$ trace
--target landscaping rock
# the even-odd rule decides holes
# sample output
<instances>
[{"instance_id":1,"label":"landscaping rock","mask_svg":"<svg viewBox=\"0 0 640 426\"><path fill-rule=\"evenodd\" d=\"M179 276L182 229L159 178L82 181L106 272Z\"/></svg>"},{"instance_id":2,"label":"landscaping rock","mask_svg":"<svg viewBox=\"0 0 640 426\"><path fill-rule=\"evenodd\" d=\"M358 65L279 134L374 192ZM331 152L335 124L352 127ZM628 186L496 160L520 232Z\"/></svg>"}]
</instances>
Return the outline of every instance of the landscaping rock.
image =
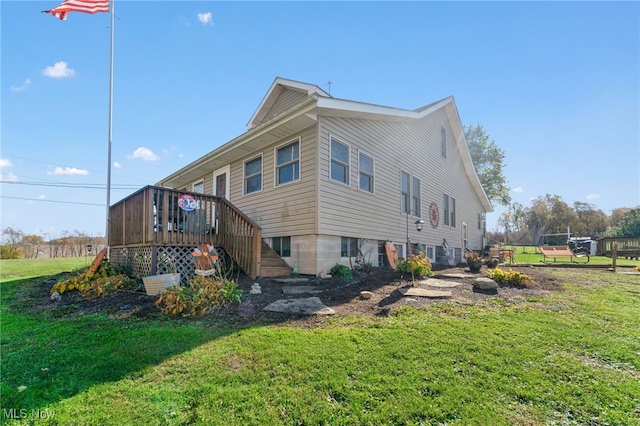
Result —
<instances>
[{"instance_id":1,"label":"landscaping rock","mask_svg":"<svg viewBox=\"0 0 640 426\"><path fill-rule=\"evenodd\" d=\"M321 300L317 297L309 297L311 298L297 299L284 299L278 300L270 304L262 310L267 311L298 314L311 315L330 315L335 314L335 311L323 304Z\"/></svg>"},{"instance_id":2,"label":"landscaping rock","mask_svg":"<svg viewBox=\"0 0 640 426\"><path fill-rule=\"evenodd\" d=\"M62 300L62 298L59 292L54 292L50 295L50 299L54 302L56 302Z\"/></svg>"},{"instance_id":3,"label":"landscaping rock","mask_svg":"<svg viewBox=\"0 0 640 426\"><path fill-rule=\"evenodd\" d=\"M486 291L497 291L497 290L499 286L496 282L489 278L483 277L479 277L481 278L477 278L473 281L473 285L474 289L476 289Z\"/></svg>"},{"instance_id":4,"label":"landscaping rock","mask_svg":"<svg viewBox=\"0 0 640 426\"><path fill-rule=\"evenodd\" d=\"M255 312L255 308L253 304L249 301L243 301L238 307L238 311L239 315L246 319L251 317L253 316Z\"/></svg>"},{"instance_id":5,"label":"landscaping rock","mask_svg":"<svg viewBox=\"0 0 640 426\"><path fill-rule=\"evenodd\" d=\"M367 300L371 299L373 297L373 293L369 291L361 291L360 294L361 298Z\"/></svg>"}]
</instances>

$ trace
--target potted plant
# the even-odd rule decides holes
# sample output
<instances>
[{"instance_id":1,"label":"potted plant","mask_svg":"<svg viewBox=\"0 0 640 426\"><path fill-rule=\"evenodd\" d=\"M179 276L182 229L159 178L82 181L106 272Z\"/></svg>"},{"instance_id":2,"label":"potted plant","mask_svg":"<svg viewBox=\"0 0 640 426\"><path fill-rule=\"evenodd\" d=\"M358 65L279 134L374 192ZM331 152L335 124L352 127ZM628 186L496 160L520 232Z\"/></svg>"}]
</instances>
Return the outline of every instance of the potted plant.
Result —
<instances>
[{"instance_id":1,"label":"potted plant","mask_svg":"<svg viewBox=\"0 0 640 426\"><path fill-rule=\"evenodd\" d=\"M167 253L162 253L158 259L158 275L143 277L146 293L149 295L157 295L162 293L167 289L174 287L180 287L180 283L181 277L172 258Z\"/></svg>"},{"instance_id":2,"label":"potted plant","mask_svg":"<svg viewBox=\"0 0 640 426\"><path fill-rule=\"evenodd\" d=\"M482 260L478 253L474 252L471 252L466 255L466 262L468 267L471 272L479 272L482 266Z\"/></svg>"}]
</instances>

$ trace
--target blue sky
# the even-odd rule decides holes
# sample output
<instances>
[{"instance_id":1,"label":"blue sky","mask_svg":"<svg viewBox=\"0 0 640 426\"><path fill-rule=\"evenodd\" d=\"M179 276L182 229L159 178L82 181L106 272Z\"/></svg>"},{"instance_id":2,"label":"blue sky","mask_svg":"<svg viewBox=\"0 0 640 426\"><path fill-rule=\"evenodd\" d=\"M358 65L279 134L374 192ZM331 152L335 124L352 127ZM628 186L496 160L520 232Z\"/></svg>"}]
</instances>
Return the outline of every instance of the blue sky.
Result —
<instances>
[{"instance_id":1,"label":"blue sky","mask_svg":"<svg viewBox=\"0 0 640 426\"><path fill-rule=\"evenodd\" d=\"M112 203L160 179L243 133L249 120L274 79L281 77L318 85L335 97L413 110L453 94L463 125L480 123L506 155L505 173L513 200L529 207L532 199L546 194L559 195L568 203L589 202L609 214L613 208L640 206L640 2L181 2L115 0ZM103 236L105 219L109 69L109 14L71 13L65 22L40 12L62 1L0 1L1 47L1 225L53 238L74 230ZM488 230L493 230L502 208L488 215Z\"/></svg>"}]
</instances>

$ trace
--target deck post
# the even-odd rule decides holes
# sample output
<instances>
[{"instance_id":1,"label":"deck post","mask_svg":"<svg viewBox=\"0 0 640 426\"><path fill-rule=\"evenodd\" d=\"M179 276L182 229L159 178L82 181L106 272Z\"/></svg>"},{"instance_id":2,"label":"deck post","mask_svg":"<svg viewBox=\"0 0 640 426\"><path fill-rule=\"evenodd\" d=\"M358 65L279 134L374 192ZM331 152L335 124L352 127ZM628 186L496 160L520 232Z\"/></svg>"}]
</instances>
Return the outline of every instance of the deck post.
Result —
<instances>
[{"instance_id":1,"label":"deck post","mask_svg":"<svg viewBox=\"0 0 640 426\"><path fill-rule=\"evenodd\" d=\"M261 229L253 226L252 254L253 258L252 265L252 278L256 278L261 270L261 244L262 240L261 233Z\"/></svg>"},{"instance_id":2,"label":"deck post","mask_svg":"<svg viewBox=\"0 0 640 426\"><path fill-rule=\"evenodd\" d=\"M612 262L613 272L616 273L617 253L617 244L618 243L614 242L612 244Z\"/></svg>"}]
</instances>

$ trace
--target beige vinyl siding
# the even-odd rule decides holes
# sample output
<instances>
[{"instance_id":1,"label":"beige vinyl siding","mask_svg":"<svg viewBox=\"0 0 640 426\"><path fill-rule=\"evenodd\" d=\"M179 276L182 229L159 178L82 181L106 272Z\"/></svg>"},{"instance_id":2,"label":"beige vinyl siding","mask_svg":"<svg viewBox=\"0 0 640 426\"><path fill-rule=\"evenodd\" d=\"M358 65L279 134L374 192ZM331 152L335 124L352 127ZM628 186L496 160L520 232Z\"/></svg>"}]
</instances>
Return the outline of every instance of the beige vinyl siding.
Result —
<instances>
[{"instance_id":1,"label":"beige vinyl siding","mask_svg":"<svg viewBox=\"0 0 640 426\"><path fill-rule=\"evenodd\" d=\"M443 108L420 120L403 122L391 122L323 117L320 121L320 147L319 176L321 188L319 220L319 234L336 235L401 242L406 241L406 215L401 213L400 173L405 171L421 180L421 213L425 223L423 231L419 232L415 229L413 215L408 219L411 242L434 246L441 245L444 237L451 247L462 247L462 222L475 223L478 211L483 211L481 203L467 176L449 124L448 116ZM329 136L334 136L351 146L351 179L349 187L329 180ZM358 148L375 158L375 194L358 190L357 159ZM444 192L456 199L456 228L443 226L443 207L442 202ZM440 220L437 229L431 227L428 214L431 201L438 205ZM480 231L469 226L468 239L470 247L480 244ZM447 159L441 157L441 125L447 129Z\"/></svg>"},{"instance_id":2,"label":"beige vinyl siding","mask_svg":"<svg viewBox=\"0 0 640 426\"><path fill-rule=\"evenodd\" d=\"M277 98L273 105L269 109L265 115L265 117L260 124L268 121L285 111L291 108L302 101L307 97L306 93L301 92L289 89L284 89Z\"/></svg>"},{"instance_id":3,"label":"beige vinyl siding","mask_svg":"<svg viewBox=\"0 0 640 426\"><path fill-rule=\"evenodd\" d=\"M316 165L315 126L311 126L299 133L282 139L275 143L266 146L261 150L263 161L262 191L245 195L243 193L243 168L244 160L253 158L260 153L255 151L252 155L231 164L230 181L230 201L263 228L263 238L278 236L290 236L310 234L314 234L316 226L315 213L316 185L315 180L317 172ZM289 143L300 137L300 180L275 186L275 148Z\"/></svg>"}]
</instances>

